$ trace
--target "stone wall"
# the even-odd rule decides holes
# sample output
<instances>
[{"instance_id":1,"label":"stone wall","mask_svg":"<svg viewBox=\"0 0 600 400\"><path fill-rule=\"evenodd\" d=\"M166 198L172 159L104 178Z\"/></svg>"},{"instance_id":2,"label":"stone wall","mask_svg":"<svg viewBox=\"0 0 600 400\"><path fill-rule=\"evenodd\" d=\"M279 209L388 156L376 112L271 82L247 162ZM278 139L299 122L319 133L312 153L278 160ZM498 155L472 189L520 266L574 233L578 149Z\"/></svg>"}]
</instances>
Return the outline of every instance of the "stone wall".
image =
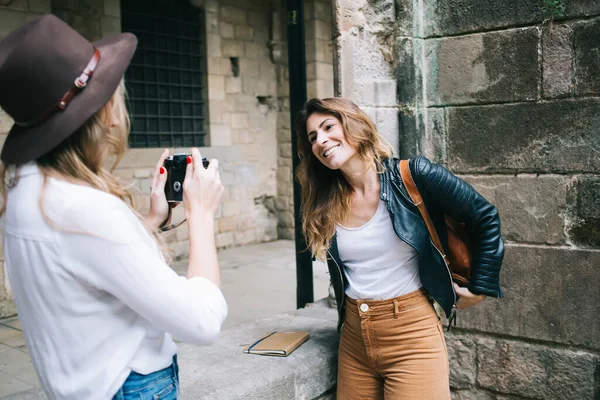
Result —
<instances>
[{"instance_id":1,"label":"stone wall","mask_svg":"<svg viewBox=\"0 0 600 400\"><path fill-rule=\"evenodd\" d=\"M278 191L278 148L277 137L289 137L289 103L286 99L289 92L286 78L287 68L272 60L268 45L272 39L272 15L277 12L282 17L281 2L274 0L255 1L247 0L192 0L192 4L204 8L206 21L208 104L208 146L200 149L204 156L219 159L221 177L225 190L216 223L216 243L219 248L269 241L277 239L279 219L276 206ZM44 13L52 12L73 26L88 39L95 40L102 36L120 32L120 0L67 1L63 0L1 0L0 5L0 38L27 21ZM137 189L136 203L141 212L147 212L150 176L162 149L130 149L115 173L130 183ZM188 232L185 224L165 236L177 259L188 255ZM0 317L15 314L8 283L4 277L4 269L0 267ZM0 144L12 124L10 118L0 110ZM236 57L239 64L239 76L233 76L231 59ZM183 207L174 209L174 222L184 218ZM289 178L283 179L282 186L291 185L291 168ZM285 23L279 41L285 42ZM170 149L174 151L189 151L189 149ZM291 150L283 155L291 157Z\"/></svg>"},{"instance_id":2,"label":"stone wall","mask_svg":"<svg viewBox=\"0 0 600 400\"><path fill-rule=\"evenodd\" d=\"M385 135L378 113L388 113L386 124L398 124L390 130L402 157L423 154L443 164L469 182L499 208L507 252L500 281L506 294L503 300L488 299L479 306L458 313L458 324L447 336L451 365L451 383L454 399L600 399L600 307L598 302L600 282L600 113L600 57L600 3L583 0L564 0L565 15L549 26L542 1L439 0L426 2L375 0L341 0L336 2L338 35L336 43L336 67L338 94L352 98L372 114Z\"/></svg>"}]
</instances>

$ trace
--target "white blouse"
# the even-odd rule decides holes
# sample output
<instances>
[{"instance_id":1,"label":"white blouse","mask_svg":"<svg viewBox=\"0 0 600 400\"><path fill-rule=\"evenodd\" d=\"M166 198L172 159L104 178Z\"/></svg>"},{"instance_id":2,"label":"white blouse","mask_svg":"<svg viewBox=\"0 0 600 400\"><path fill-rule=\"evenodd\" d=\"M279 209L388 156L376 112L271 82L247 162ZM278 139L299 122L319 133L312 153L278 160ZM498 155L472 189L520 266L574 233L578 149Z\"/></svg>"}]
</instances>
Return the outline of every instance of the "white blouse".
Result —
<instances>
[{"instance_id":1,"label":"white blouse","mask_svg":"<svg viewBox=\"0 0 600 400\"><path fill-rule=\"evenodd\" d=\"M118 391L131 371L147 374L169 366L177 349L170 334L183 341L198 344L208 344L216 340L227 314L227 304L219 288L208 279L197 277L189 279L177 275L165 262L155 242L132 211L117 197L92 188L50 178L44 198L44 210L51 222L44 221L39 204L43 177L37 165L30 163L20 168L18 184L9 191L6 215L2 219L6 268L28 348L41 384L49 398L72 399L109 399Z\"/></svg>"}]
</instances>

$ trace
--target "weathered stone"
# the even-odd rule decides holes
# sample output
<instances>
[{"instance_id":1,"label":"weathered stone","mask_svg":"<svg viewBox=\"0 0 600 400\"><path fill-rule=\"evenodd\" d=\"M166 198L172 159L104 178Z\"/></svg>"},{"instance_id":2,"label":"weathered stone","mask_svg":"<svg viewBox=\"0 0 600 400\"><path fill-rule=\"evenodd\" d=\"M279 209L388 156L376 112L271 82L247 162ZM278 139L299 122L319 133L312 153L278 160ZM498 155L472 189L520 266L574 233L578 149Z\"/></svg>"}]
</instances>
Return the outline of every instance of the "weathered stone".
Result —
<instances>
[{"instance_id":1,"label":"weathered stone","mask_svg":"<svg viewBox=\"0 0 600 400\"><path fill-rule=\"evenodd\" d=\"M424 29L425 36L442 36L453 34L518 25L523 25L543 20L540 3L529 0L502 0L487 2L480 0L433 0L425 2L423 12L426 17Z\"/></svg>"},{"instance_id":2,"label":"weathered stone","mask_svg":"<svg viewBox=\"0 0 600 400\"><path fill-rule=\"evenodd\" d=\"M495 205L498 209L502 223L502 231L504 239L513 242L537 243L557 245L565 243L564 224L563 218L566 207L566 192L567 180L561 176L529 176L506 177L502 176L482 177L469 176L464 179L472 185L489 201Z\"/></svg>"},{"instance_id":3,"label":"weathered stone","mask_svg":"<svg viewBox=\"0 0 600 400\"><path fill-rule=\"evenodd\" d=\"M600 74L597 73L600 71L600 57L597 56L600 51L600 44L597 38L600 37L600 19L595 19L573 25L573 30L575 54L574 67L575 93L578 95L592 95L597 96L600 91Z\"/></svg>"},{"instance_id":4,"label":"weathered stone","mask_svg":"<svg viewBox=\"0 0 600 400\"><path fill-rule=\"evenodd\" d=\"M25 23L26 13L8 9L0 9L0 39L1 39L20 26Z\"/></svg>"},{"instance_id":5,"label":"weathered stone","mask_svg":"<svg viewBox=\"0 0 600 400\"><path fill-rule=\"evenodd\" d=\"M411 107L402 107L399 112L399 158L406 158L415 157L416 155L423 154L422 149L423 132L425 132L425 128L423 120L424 117L422 111Z\"/></svg>"},{"instance_id":6,"label":"weathered stone","mask_svg":"<svg viewBox=\"0 0 600 400\"><path fill-rule=\"evenodd\" d=\"M241 57L243 54L243 44L237 40L224 39L221 41L221 45L222 55L225 57Z\"/></svg>"},{"instance_id":7,"label":"weathered stone","mask_svg":"<svg viewBox=\"0 0 600 400\"><path fill-rule=\"evenodd\" d=\"M486 33L429 41L427 46L428 96L428 105L462 104L466 103L533 100L537 97L538 77L538 30L533 28Z\"/></svg>"},{"instance_id":8,"label":"weathered stone","mask_svg":"<svg viewBox=\"0 0 600 400\"><path fill-rule=\"evenodd\" d=\"M565 7L565 16L570 17L581 17L599 15L600 13L600 3L594 1L584 0L561 0Z\"/></svg>"},{"instance_id":9,"label":"weathered stone","mask_svg":"<svg viewBox=\"0 0 600 400\"><path fill-rule=\"evenodd\" d=\"M399 126L398 109L394 108L376 108L376 120L374 121L377 127L378 132L387 140L392 147L396 156L398 154L399 144L398 128Z\"/></svg>"},{"instance_id":10,"label":"weathered stone","mask_svg":"<svg viewBox=\"0 0 600 400\"><path fill-rule=\"evenodd\" d=\"M44 14L51 12L51 0L28 0L29 11L32 12ZM106 7L107 9L107 4L110 5L113 3L113 0L105 0L105 15L112 15L107 12ZM120 16L120 13L117 15L115 16Z\"/></svg>"},{"instance_id":11,"label":"weathered stone","mask_svg":"<svg viewBox=\"0 0 600 400\"><path fill-rule=\"evenodd\" d=\"M572 37L573 32L570 26L566 25L554 26L552 31L545 28L542 41L543 69L543 93L544 97L558 97L563 95L567 95L571 92L572 84L572 66L573 60Z\"/></svg>"},{"instance_id":12,"label":"weathered stone","mask_svg":"<svg viewBox=\"0 0 600 400\"><path fill-rule=\"evenodd\" d=\"M571 189L569 195L571 206L571 212L569 228L569 236L576 245L587 246L600 247L600 178L596 177L580 176Z\"/></svg>"},{"instance_id":13,"label":"weathered stone","mask_svg":"<svg viewBox=\"0 0 600 400\"><path fill-rule=\"evenodd\" d=\"M445 118L445 112L443 108L427 108L427 126L425 138L425 146L428 150L423 152L430 155L432 161L445 165L447 164L447 134Z\"/></svg>"},{"instance_id":14,"label":"weathered stone","mask_svg":"<svg viewBox=\"0 0 600 400\"><path fill-rule=\"evenodd\" d=\"M219 30L222 38L231 39L235 38L234 37L234 28L232 24L224 23L226 22L221 22L219 25Z\"/></svg>"},{"instance_id":15,"label":"weathered stone","mask_svg":"<svg viewBox=\"0 0 600 400\"><path fill-rule=\"evenodd\" d=\"M422 97L422 83L420 69L415 64L415 56L417 49L423 45L423 41L418 39L401 37L397 39L398 42L396 60L396 72L397 92L398 102L405 104L412 104Z\"/></svg>"},{"instance_id":16,"label":"weathered stone","mask_svg":"<svg viewBox=\"0 0 600 400\"><path fill-rule=\"evenodd\" d=\"M504 298L500 300L488 299L478 306L459 311L457 325L461 327L525 338L535 339L582 346L590 348L600 349L600 318L600 304L597 300L600 286L600 275L597 270L600 263L600 252L593 251L546 247L521 246L507 244L505 258L501 274L501 284L504 290Z\"/></svg>"},{"instance_id":17,"label":"weathered stone","mask_svg":"<svg viewBox=\"0 0 600 400\"><path fill-rule=\"evenodd\" d=\"M235 28L235 37L240 40L253 40L254 36L254 30L251 26L243 25L236 25Z\"/></svg>"},{"instance_id":18,"label":"weathered stone","mask_svg":"<svg viewBox=\"0 0 600 400\"><path fill-rule=\"evenodd\" d=\"M221 18L223 21L242 25L247 23L247 12L243 9L228 5L220 7L221 14Z\"/></svg>"},{"instance_id":19,"label":"weathered stone","mask_svg":"<svg viewBox=\"0 0 600 400\"><path fill-rule=\"evenodd\" d=\"M476 345L474 341L468 338L458 336L451 334L446 334L446 342L450 366L450 387L456 389L472 388L475 384L477 372L476 355Z\"/></svg>"},{"instance_id":20,"label":"weathered stone","mask_svg":"<svg viewBox=\"0 0 600 400\"><path fill-rule=\"evenodd\" d=\"M451 108L447 109L447 121L449 141L449 165L454 171L461 172L482 171L525 172L596 172L600 171L600 158L597 153L600 148L600 99L582 99L580 100L559 100L541 103Z\"/></svg>"},{"instance_id":21,"label":"weathered stone","mask_svg":"<svg viewBox=\"0 0 600 400\"><path fill-rule=\"evenodd\" d=\"M115 35L121 33L121 22L120 18L116 17L101 17L101 28L103 36Z\"/></svg>"},{"instance_id":22,"label":"weathered stone","mask_svg":"<svg viewBox=\"0 0 600 400\"><path fill-rule=\"evenodd\" d=\"M481 387L504 393L524 396L529 398L553 400L575 399L582 400L597 400L598 390L595 374L600 364L600 356L582 351L575 351L538 345L529 344L513 341L481 339L478 344L478 352L477 359L478 375L477 382Z\"/></svg>"}]
</instances>

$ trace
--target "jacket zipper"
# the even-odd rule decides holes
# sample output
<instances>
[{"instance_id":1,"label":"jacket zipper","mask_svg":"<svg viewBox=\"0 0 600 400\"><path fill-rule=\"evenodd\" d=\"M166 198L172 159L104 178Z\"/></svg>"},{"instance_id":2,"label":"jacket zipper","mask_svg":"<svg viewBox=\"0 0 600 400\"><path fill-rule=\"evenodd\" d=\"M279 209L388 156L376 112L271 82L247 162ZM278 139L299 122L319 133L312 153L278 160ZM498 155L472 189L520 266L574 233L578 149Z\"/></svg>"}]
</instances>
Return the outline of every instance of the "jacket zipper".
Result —
<instances>
[{"instance_id":1,"label":"jacket zipper","mask_svg":"<svg viewBox=\"0 0 600 400\"><path fill-rule=\"evenodd\" d=\"M452 310L449 318L448 319L448 326L447 330L449 331L453 321L456 323L456 294L453 283L450 269L447 263L445 258L442 253L433 243L432 239L430 238L431 243L441 257L443 261L449 276L450 280L451 287L453 295L453 301Z\"/></svg>"}]
</instances>

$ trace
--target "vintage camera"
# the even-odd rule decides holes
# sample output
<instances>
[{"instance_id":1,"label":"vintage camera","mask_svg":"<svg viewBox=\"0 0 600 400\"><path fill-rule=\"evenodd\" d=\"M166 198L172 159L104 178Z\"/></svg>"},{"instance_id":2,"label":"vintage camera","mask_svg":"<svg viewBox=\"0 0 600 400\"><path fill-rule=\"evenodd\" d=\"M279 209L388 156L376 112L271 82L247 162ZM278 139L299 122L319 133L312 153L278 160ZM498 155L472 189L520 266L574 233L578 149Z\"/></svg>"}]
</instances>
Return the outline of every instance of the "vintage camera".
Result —
<instances>
[{"instance_id":1,"label":"vintage camera","mask_svg":"<svg viewBox=\"0 0 600 400\"><path fill-rule=\"evenodd\" d=\"M167 181L165 185L165 194L168 202L183 202L183 183L185 178L187 165L187 158L192 156L184 153L177 153L167 158L164 163L164 168L166 169L167 177ZM209 166L209 161L203 157L202 162L205 169Z\"/></svg>"}]
</instances>

